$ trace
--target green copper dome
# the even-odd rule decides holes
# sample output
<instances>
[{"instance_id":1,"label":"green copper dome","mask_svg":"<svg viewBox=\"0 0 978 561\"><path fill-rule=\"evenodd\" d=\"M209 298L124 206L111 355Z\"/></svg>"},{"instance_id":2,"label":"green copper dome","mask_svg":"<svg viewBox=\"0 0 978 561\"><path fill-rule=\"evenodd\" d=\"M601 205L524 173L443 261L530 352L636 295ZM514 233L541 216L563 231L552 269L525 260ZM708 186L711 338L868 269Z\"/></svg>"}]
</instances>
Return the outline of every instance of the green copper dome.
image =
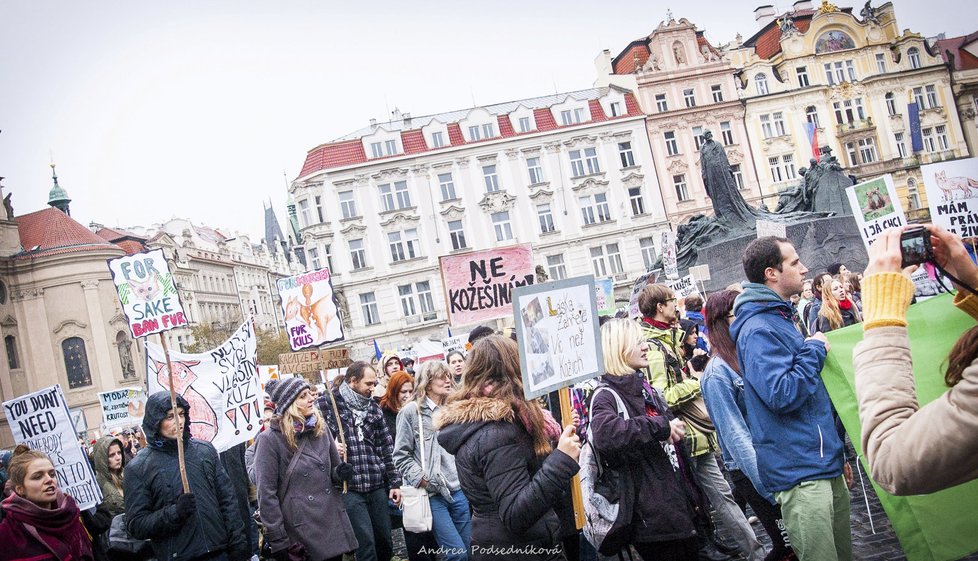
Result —
<instances>
[{"instance_id":1,"label":"green copper dome","mask_svg":"<svg viewBox=\"0 0 978 561\"><path fill-rule=\"evenodd\" d=\"M58 184L58 180L55 169L55 165L51 163L52 171L53 186L49 193L48 205L57 208L67 213L68 206L71 201L66 191Z\"/></svg>"}]
</instances>

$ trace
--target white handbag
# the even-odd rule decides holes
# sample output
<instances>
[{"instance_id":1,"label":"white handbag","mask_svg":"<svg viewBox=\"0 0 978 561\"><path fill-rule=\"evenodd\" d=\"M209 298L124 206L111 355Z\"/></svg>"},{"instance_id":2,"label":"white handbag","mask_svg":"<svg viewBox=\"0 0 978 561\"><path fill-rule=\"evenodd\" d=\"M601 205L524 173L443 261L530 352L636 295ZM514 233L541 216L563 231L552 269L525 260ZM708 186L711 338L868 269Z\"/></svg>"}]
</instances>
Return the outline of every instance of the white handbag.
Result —
<instances>
[{"instance_id":1,"label":"white handbag","mask_svg":"<svg viewBox=\"0 0 978 561\"><path fill-rule=\"evenodd\" d=\"M429 532L432 528L432 516L428 494L426 489L405 485L401 485L401 503L403 527L405 531L417 533ZM422 477L425 477L425 458L423 424L423 417L420 405L418 405L419 444L422 470Z\"/></svg>"}]
</instances>

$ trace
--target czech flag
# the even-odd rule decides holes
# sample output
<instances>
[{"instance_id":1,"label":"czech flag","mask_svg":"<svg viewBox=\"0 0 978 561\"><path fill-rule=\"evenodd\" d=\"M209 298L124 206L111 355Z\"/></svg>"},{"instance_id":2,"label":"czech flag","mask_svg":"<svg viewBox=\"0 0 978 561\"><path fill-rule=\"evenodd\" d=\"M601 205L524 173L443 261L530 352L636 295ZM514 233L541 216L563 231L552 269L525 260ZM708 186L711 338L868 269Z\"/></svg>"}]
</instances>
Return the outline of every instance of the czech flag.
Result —
<instances>
[{"instance_id":1,"label":"czech flag","mask_svg":"<svg viewBox=\"0 0 978 561\"><path fill-rule=\"evenodd\" d=\"M806 121L804 125L809 144L812 152L812 157L819 161L820 161L820 153L817 136L817 129L814 123Z\"/></svg>"}]
</instances>

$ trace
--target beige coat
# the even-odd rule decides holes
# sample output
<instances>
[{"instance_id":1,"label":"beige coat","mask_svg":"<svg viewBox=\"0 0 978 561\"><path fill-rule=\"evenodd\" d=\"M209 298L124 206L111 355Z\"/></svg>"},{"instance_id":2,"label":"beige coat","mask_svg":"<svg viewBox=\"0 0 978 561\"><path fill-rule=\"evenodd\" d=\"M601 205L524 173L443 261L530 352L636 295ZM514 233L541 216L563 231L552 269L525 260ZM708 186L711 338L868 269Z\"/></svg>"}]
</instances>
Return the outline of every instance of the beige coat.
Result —
<instances>
[{"instance_id":1,"label":"beige coat","mask_svg":"<svg viewBox=\"0 0 978 561\"><path fill-rule=\"evenodd\" d=\"M862 447L871 469L873 479L891 494L902 495L931 493L978 478L978 359L965 369L961 381L939 398L921 408L916 397L909 342L906 327L878 327L866 330L863 341L856 346L853 353L856 390L862 427ZM963 306L960 297L954 303L975 317L973 306ZM926 366L931 376L941 376L937 364Z\"/></svg>"}]
</instances>

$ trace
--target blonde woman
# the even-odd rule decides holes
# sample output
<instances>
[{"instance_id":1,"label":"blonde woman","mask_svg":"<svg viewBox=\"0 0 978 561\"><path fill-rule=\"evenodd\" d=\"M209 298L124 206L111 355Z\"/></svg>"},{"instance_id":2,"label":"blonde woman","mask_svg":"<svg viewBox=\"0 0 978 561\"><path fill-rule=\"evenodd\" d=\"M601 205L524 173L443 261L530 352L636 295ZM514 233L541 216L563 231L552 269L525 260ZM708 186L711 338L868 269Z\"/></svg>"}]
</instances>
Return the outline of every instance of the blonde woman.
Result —
<instances>
[{"instance_id":1,"label":"blonde woman","mask_svg":"<svg viewBox=\"0 0 978 561\"><path fill-rule=\"evenodd\" d=\"M256 452L255 463L261 520L275 561L286 561L297 558L313 561L340 560L344 554L354 551L358 544L344 506L336 487L354 477L353 467L341 460L340 452L317 407L311 387L301 377L270 381L264 389L276 405L275 413L269 423L269 429L260 439Z\"/></svg>"},{"instance_id":2,"label":"blonde woman","mask_svg":"<svg viewBox=\"0 0 978 561\"><path fill-rule=\"evenodd\" d=\"M462 491L453 456L443 449L437 440L432 418L435 413L445 406L448 397L454 388L453 375L447 363L440 361L427 361L421 366L415 400L405 405L397 415L397 427L393 457L395 465L407 484L428 490L432 516L432 529L439 547L445 552L445 559L449 561L463 561L468 559L471 536L471 524L468 501ZM423 447L419 433L419 411L423 440ZM424 465L421 457L422 449L424 454Z\"/></svg>"},{"instance_id":3,"label":"blonde woman","mask_svg":"<svg viewBox=\"0 0 978 561\"><path fill-rule=\"evenodd\" d=\"M862 318L857 306L846 291L844 279L840 275L836 275L830 282L822 282L822 304L816 320L816 330L825 333L861 322Z\"/></svg>"}]
</instances>

